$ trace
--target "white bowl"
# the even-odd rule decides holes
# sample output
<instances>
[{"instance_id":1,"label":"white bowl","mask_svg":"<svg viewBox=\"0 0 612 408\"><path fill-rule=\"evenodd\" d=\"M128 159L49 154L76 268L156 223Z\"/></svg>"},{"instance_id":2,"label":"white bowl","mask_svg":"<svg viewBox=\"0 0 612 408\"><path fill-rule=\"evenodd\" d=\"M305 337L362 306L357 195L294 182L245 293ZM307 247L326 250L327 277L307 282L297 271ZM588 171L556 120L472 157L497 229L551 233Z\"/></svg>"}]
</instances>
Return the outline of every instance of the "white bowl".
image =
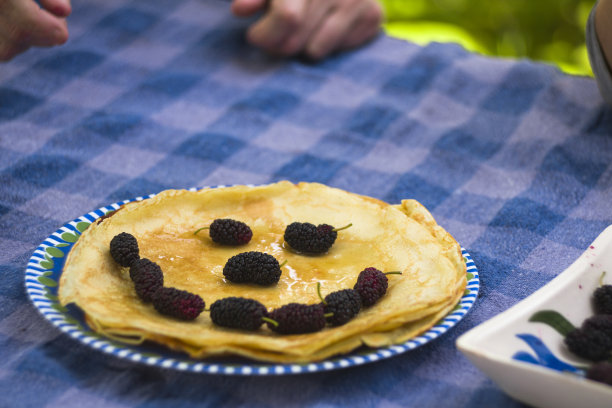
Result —
<instances>
[{"instance_id":1,"label":"white bowl","mask_svg":"<svg viewBox=\"0 0 612 408\"><path fill-rule=\"evenodd\" d=\"M607 271L602 282L612 284L612 225L604 230L583 254L569 267L546 285L511 308L465 333L457 339L457 346L473 364L490 377L502 390L515 399L537 407L573 408L612 407L612 386L589 380L584 377L584 369L591 362L579 358L568 352L563 343L563 335L549 324L539 321L530 321L533 315L542 311L556 311L576 327L580 326L584 319L594 314L591 302L591 294L600 284L603 272Z\"/></svg>"}]
</instances>

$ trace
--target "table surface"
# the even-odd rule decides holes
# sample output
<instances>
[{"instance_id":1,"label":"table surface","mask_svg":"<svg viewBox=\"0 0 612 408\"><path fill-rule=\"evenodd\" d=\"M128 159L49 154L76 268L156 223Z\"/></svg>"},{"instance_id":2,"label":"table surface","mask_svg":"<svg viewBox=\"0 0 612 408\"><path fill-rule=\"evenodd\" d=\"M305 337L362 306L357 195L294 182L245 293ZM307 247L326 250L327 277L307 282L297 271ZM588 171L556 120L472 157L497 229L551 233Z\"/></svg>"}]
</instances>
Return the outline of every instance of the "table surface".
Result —
<instances>
[{"instance_id":1,"label":"table surface","mask_svg":"<svg viewBox=\"0 0 612 408\"><path fill-rule=\"evenodd\" d=\"M231 17L227 3L212 0L73 1L74 12L68 21L72 39L61 48L32 50L0 66L0 246L0 406L47 407L326 406L519 407L455 348L456 337L520 301L563 271L612 220L612 116L591 78L567 76L551 66L525 61L482 57L450 44L433 44L423 47L382 36L359 50L341 54L320 63L270 58L243 41L248 22ZM413 197L429 208L438 221L468 250L480 271L481 293L473 309L454 329L420 348L382 361L346 369L312 374L263 377L241 377L188 373L154 368L114 358L76 342L47 322L30 303L24 291L24 270L34 249L62 224L103 205L167 189L222 184L265 183L281 180L316 181L394 203Z\"/></svg>"}]
</instances>

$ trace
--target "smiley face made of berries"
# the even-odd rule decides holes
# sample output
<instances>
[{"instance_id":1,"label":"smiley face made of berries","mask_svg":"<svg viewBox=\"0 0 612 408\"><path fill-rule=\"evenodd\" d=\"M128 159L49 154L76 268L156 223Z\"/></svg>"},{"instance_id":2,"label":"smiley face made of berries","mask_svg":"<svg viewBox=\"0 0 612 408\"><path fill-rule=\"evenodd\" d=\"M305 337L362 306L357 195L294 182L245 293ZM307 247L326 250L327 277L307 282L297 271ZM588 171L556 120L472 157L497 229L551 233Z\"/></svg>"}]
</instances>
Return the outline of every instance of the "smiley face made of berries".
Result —
<instances>
[{"instance_id":1,"label":"smiley face made of berries","mask_svg":"<svg viewBox=\"0 0 612 408\"><path fill-rule=\"evenodd\" d=\"M270 330L282 334L297 334L317 332L327 325L336 326L343 325L355 317L363 307L369 307L378 301L386 292L388 285L386 274L371 266L360 273L354 288L336 291L322 298L319 283L316 290L322 303L314 304L288 303L268 313L266 306L253 299L234 297L220 299L213 303L209 310L211 319L217 326L253 331L258 329L265 322ZM123 232L114 237L110 244L110 254L119 265L130 268L130 276L137 294L142 301L151 302L159 313L182 320L195 320L205 309L205 302L199 295L163 285L163 273L157 264L145 258L140 258L137 240L130 234ZM228 280L235 283L252 283L265 286L279 283L282 265L273 256L261 252L249 251L232 256L224 266L223 273ZM352 224L336 229L329 225L294 222L287 227L284 236L286 242L297 252L309 255L326 253L337 239L337 231L350 227ZM208 228L212 241L224 245L242 245L249 242L252 237L252 231L246 224L230 219L217 219L208 227L198 229L194 234ZM386 272L391 274L400 272Z\"/></svg>"}]
</instances>

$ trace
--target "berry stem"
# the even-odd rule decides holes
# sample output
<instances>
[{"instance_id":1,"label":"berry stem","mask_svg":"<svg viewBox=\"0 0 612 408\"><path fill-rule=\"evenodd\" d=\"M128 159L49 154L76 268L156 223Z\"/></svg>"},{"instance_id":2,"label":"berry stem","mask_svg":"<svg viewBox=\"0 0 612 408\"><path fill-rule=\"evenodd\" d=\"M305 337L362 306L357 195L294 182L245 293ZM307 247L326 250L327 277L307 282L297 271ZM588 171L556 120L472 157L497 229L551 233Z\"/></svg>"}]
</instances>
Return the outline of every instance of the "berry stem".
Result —
<instances>
[{"instance_id":1,"label":"berry stem","mask_svg":"<svg viewBox=\"0 0 612 408\"><path fill-rule=\"evenodd\" d=\"M201 231L206 229L210 229L210 227L206 226L208 227L204 227L197 229L194 233L194 235L196 235Z\"/></svg>"},{"instance_id":2,"label":"berry stem","mask_svg":"<svg viewBox=\"0 0 612 408\"><path fill-rule=\"evenodd\" d=\"M286 263L287 265L287 262L289 261L285 260L279 265L279 268L282 268Z\"/></svg>"},{"instance_id":3,"label":"berry stem","mask_svg":"<svg viewBox=\"0 0 612 408\"><path fill-rule=\"evenodd\" d=\"M333 317L334 313L332 312L324 314L324 317L327 318Z\"/></svg>"},{"instance_id":4,"label":"berry stem","mask_svg":"<svg viewBox=\"0 0 612 408\"><path fill-rule=\"evenodd\" d=\"M603 283L606 272L607 271L603 271L600 277L599 281L599 285L600 287L604 286L604 283Z\"/></svg>"},{"instance_id":5,"label":"berry stem","mask_svg":"<svg viewBox=\"0 0 612 408\"><path fill-rule=\"evenodd\" d=\"M262 317L262 319L263 321L271 324L275 327L278 327L279 325L280 324L276 321L267 317Z\"/></svg>"},{"instance_id":6,"label":"berry stem","mask_svg":"<svg viewBox=\"0 0 612 408\"><path fill-rule=\"evenodd\" d=\"M400 271L391 271L389 272L384 272L385 275L392 274L400 275L403 273Z\"/></svg>"},{"instance_id":7,"label":"berry stem","mask_svg":"<svg viewBox=\"0 0 612 408\"><path fill-rule=\"evenodd\" d=\"M317 293L321 301L324 305L327 305L327 302L326 302L321 294L320 287L321 289L321 286L320 282L317 282Z\"/></svg>"},{"instance_id":8,"label":"berry stem","mask_svg":"<svg viewBox=\"0 0 612 408\"><path fill-rule=\"evenodd\" d=\"M335 232L343 230L348 228L352 226L354 224L350 223L348 225L338 228L333 229L332 231L336 231Z\"/></svg>"}]
</instances>

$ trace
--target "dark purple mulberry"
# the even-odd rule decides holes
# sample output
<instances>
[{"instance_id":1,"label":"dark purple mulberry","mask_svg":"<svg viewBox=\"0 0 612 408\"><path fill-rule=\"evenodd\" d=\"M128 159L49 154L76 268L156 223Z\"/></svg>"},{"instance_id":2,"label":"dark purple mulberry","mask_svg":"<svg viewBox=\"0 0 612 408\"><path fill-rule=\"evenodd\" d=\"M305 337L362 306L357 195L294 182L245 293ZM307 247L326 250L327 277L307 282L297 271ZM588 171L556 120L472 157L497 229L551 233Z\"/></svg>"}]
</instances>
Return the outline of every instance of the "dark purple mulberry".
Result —
<instances>
[{"instance_id":1,"label":"dark purple mulberry","mask_svg":"<svg viewBox=\"0 0 612 408\"><path fill-rule=\"evenodd\" d=\"M388 279L384 273L377 269L372 267L370 267L363 270L359 275L354 288L359 294L361 298L363 306L370 306L374 304L386 293L388 286Z\"/></svg>"},{"instance_id":2,"label":"dark purple mulberry","mask_svg":"<svg viewBox=\"0 0 612 408\"><path fill-rule=\"evenodd\" d=\"M581 328L579 329L575 329L568 333L565 338L564 341L569 350L577 356L593 361L599 361L607 359L612 356L612 339L607 336L602 332L598 330L585 330Z\"/></svg>"},{"instance_id":3,"label":"dark purple mulberry","mask_svg":"<svg viewBox=\"0 0 612 408\"><path fill-rule=\"evenodd\" d=\"M137 294L143 301L147 302L151 301L155 292L163 286L163 274L161 268L155 263L145 258L134 261L129 269L130 277L133 282Z\"/></svg>"},{"instance_id":4,"label":"dark purple mulberry","mask_svg":"<svg viewBox=\"0 0 612 408\"><path fill-rule=\"evenodd\" d=\"M234 246L247 244L251 239L253 234L251 228L243 222L231 219L215 219L209 227L209 234L211 239L216 243L224 245L230 245Z\"/></svg>"},{"instance_id":5,"label":"dark purple mulberry","mask_svg":"<svg viewBox=\"0 0 612 408\"><path fill-rule=\"evenodd\" d=\"M284 234L284 240L295 251L307 254L321 254L327 252L334 243L337 238L337 231L350 227L352 224L336 229L332 226L327 224L321 224L317 226L311 223L307 223L293 222L286 227Z\"/></svg>"},{"instance_id":6,"label":"dark purple mulberry","mask_svg":"<svg viewBox=\"0 0 612 408\"><path fill-rule=\"evenodd\" d=\"M345 324L358 314L362 305L362 301L358 291L351 289L345 289L339 291L333 292L327 295L324 299L324 314L326 315L327 322L333 326L337 326Z\"/></svg>"},{"instance_id":7,"label":"dark purple mulberry","mask_svg":"<svg viewBox=\"0 0 612 408\"><path fill-rule=\"evenodd\" d=\"M608 362L600 362L595 364L594 364L587 370L586 374L586 378L606 384L612 385L612 363Z\"/></svg>"},{"instance_id":8,"label":"dark purple mulberry","mask_svg":"<svg viewBox=\"0 0 612 408\"><path fill-rule=\"evenodd\" d=\"M324 328L326 322L324 314L324 309L322 304L316 304L310 305L294 303L290 303L272 311L269 315L269 319L277 323L277 325L267 320L267 326L273 331L284 334L297 334L317 332Z\"/></svg>"},{"instance_id":9,"label":"dark purple mulberry","mask_svg":"<svg viewBox=\"0 0 612 408\"><path fill-rule=\"evenodd\" d=\"M254 331L259 329L263 322L262 318L268 315L266 307L258 301L252 299L237 297L229 297L220 299L211 304L210 309L210 316L213 323L220 326L245 330Z\"/></svg>"},{"instance_id":10,"label":"dark purple mulberry","mask_svg":"<svg viewBox=\"0 0 612 408\"><path fill-rule=\"evenodd\" d=\"M139 259L139 250L137 241L135 237L128 233L123 232L113 237L110 243L110 253L113 259L121 266L128 267L135 261Z\"/></svg>"},{"instance_id":11,"label":"dark purple mulberry","mask_svg":"<svg viewBox=\"0 0 612 408\"><path fill-rule=\"evenodd\" d=\"M593 294L593 304L596 314L612 314L612 285L602 285L595 290Z\"/></svg>"},{"instance_id":12,"label":"dark purple mulberry","mask_svg":"<svg viewBox=\"0 0 612 408\"><path fill-rule=\"evenodd\" d=\"M584 320L581 327L584 330L597 330L603 333L612 340L612 315L604 314L599 314L590 317Z\"/></svg>"},{"instance_id":13,"label":"dark purple mulberry","mask_svg":"<svg viewBox=\"0 0 612 408\"><path fill-rule=\"evenodd\" d=\"M236 283L252 283L264 286L272 285L278 282L282 273L279 262L272 256L261 252L251 251L238 254L230 258L226 263L223 269L224 276L230 281Z\"/></svg>"},{"instance_id":14,"label":"dark purple mulberry","mask_svg":"<svg viewBox=\"0 0 612 408\"><path fill-rule=\"evenodd\" d=\"M159 313L179 319L184 320L193 320L198 317L205 307L205 303L199 295L191 293L187 291L169 287L163 287L155 292L152 299L154 307Z\"/></svg>"}]
</instances>

